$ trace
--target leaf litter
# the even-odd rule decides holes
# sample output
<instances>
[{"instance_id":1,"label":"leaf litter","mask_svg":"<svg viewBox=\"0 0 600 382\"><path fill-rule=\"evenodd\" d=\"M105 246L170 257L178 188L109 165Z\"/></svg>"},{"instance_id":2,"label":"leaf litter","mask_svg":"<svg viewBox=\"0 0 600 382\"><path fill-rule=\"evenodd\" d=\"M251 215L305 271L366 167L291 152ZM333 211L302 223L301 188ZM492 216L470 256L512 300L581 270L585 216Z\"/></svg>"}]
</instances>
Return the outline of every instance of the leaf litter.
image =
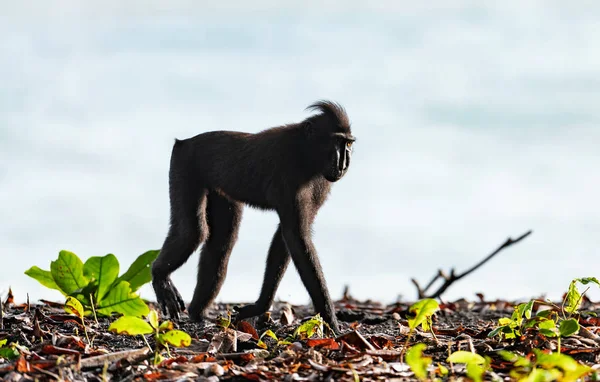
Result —
<instances>
[{"instance_id":1,"label":"leaf litter","mask_svg":"<svg viewBox=\"0 0 600 382\"><path fill-rule=\"evenodd\" d=\"M170 349L170 356L155 364L153 352L147 347L156 345L153 337L120 335L107 330L115 318L101 317L93 319L65 313L64 304L45 302L35 305L15 305L12 294L6 299L0 321L0 380L13 381L48 380L97 381L119 380L136 381L148 380L173 381L199 380L262 381L276 380L297 381L349 381L410 380L467 376L473 380L516 379L527 374L530 378L561 372L563 380L575 380L568 376L589 375L597 370L600 363L600 322L597 317L600 305L585 297L579 302L582 313L577 318L580 328L577 333L569 328L569 336L558 340L524 324L513 338L488 335L499 326L499 320L511 318L518 302L488 301L480 293L475 301L460 300L438 304L440 309L426 319L411 311L412 303L402 301L387 305L372 301L357 301L347 293L335 304L344 334L333 338L318 316L314 317L310 306L295 306L282 302L275 303L270 314L225 326L216 325L217 317L227 317L234 304L215 304L205 324L193 323L185 316L168 328L187 332L192 338L190 346ZM557 307L538 300L522 309L531 309L529 316ZM416 319L432 325L417 326Z\"/></svg>"}]
</instances>

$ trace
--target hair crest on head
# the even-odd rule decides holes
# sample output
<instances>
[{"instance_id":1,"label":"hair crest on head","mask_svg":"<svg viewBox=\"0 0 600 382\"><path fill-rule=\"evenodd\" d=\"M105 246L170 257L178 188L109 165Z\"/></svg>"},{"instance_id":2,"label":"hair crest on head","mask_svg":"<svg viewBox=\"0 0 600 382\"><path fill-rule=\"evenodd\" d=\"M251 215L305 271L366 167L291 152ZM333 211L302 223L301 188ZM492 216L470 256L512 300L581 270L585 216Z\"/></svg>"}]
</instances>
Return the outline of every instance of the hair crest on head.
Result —
<instances>
[{"instance_id":1,"label":"hair crest on head","mask_svg":"<svg viewBox=\"0 0 600 382\"><path fill-rule=\"evenodd\" d=\"M340 128L344 130L350 130L350 121L345 109L338 103L326 100L320 100L308 106L306 110L321 112L321 115L326 115L332 118L336 121Z\"/></svg>"}]
</instances>

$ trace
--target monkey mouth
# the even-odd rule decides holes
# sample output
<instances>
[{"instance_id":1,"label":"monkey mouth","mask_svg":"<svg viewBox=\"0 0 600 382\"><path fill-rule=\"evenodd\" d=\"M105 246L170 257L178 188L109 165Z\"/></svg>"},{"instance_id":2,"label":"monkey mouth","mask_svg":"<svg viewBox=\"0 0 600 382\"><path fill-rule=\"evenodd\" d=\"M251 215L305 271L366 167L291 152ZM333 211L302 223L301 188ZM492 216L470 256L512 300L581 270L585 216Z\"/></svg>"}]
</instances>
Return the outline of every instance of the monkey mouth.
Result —
<instances>
[{"instance_id":1,"label":"monkey mouth","mask_svg":"<svg viewBox=\"0 0 600 382\"><path fill-rule=\"evenodd\" d=\"M332 174L329 174L325 176L325 179L332 183L335 182L339 181L345 174L346 171L338 171Z\"/></svg>"}]
</instances>

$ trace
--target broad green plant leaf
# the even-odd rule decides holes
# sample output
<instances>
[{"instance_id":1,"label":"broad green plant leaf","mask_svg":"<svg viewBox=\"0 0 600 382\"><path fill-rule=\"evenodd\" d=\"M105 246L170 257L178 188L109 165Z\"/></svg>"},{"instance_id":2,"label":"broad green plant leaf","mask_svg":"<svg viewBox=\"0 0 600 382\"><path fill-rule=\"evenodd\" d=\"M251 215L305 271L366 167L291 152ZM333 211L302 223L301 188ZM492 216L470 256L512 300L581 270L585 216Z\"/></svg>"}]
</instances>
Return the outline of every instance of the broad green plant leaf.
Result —
<instances>
[{"instance_id":1,"label":"broad green plant leaf","mask_svg":"<svg viewBox=\"0 0 600 382\"><path fill-rule=\"evenodd\" d=\"M33 278L39 282L39 283L48 288L57 290L66 296L66 293L58 286L54 280L50 271L44 270L36 266L33 266L26 271L25 270L25 274Z\"/></svg>"},{"instance_id":2,"label":"broad green plant leaf","mask_svg":"<svg viewBox=\"0 0 600 382\"><path fill-rule=\"evenodd\" d=\"M51 262L51 275L56 284L65 294L69 295L83 288L88 284L88 280L83 276L83 263L79 257L73 253L65 250L59 252L58 259Z\"/></svg>"},{"instance_id":3,"label":"broad green plant leaf","mask_svg":"<svg viewBox=\"0 0 600 382\"><path fill-rule=\"evenodd\" d=\"M77 316L83 320L84 314L84 308L82 304L74 297L70 296L68 296L66 300L65 306L64 308L67 313L69 313L73 314Z\"/></svg>"},{"instance_id":4,"label":"broad green plant leaf","mask_svg":"<svg viewBox=\"0 0 600 382\"><path fill-rule=\"evenodd\" d=\"M88 278L88 280L96 282L97 288L94 296L96 304L100 303L106 295L117 278L119 273L119 263L115 255L111 254L107 254L106 256L98 256L90 257L85 263L83 267L83 275Z\"/></svg>"},{"instance_id":5,"label":"broad green plant leaf","mask_svg":"<svg viewBox=\"0 0 600 382\"><path fill-rule=\"evenodd\" d=\"M167 332L159 335L159 340L163 343L167 343L173 346L178 347L188 347L191 343L191 339L190 335L182 331L178 330L171 330Z\"/></svg>"},{"instance_id":6,"label":"broad green plant leaf","mask_svg":"<svg viewBox=\"0 0 600 382\"><path fill-rule=\"evenodd\" d=\"M577 333L580 329L580 325L576 319L571 318L571 319L564 320L560 322L559 327L559 332L562 337L567 337Z\"/></svg>"},{"instance_id":7,"label":"broad green plant leaf","mask_svg":"<svg viewBox=\"0 0 600 382\"><path fill-rule=\"evenodd\" d=\"M410 313L415 314L414 318L408 320L409 326L411 330L413 330L420 325L423 325L423 330L429 330L431 316L439 309L439 305L436 300L432 299L424 299L417 302L410 307L409 310Z\"/></svg>"},{"instance_id":8,"label":"broad green plant leaf","mask_svg":"<svg viewBox=\"0 0 600 382\"><path fill-rule=\"evenodd\" d=\"M423 343L418 343L410 348L407 352L405 360L415 375L419 380L426 380L428 376L427 369L432 362L432 358L430 357L423 356L422 351L426 349L427 345Z\"/></svg>"},{"instance_id":9,"label":"broad green plant leaf","mask_svg":"<svg viewBox=\"0 0 600 382\"><path fill-rule=\"evenodd\" d=\"M141 298L135 293L130 290L129 282L121 281L113 287L105 297L98 305L96 310L98 314L109 316L112 312L120 313L127 316L132 316L145 317L149 312L149 308Z\"/></svg>"},{"instance_id":10,"label":"broad green plant leaf","mask_svg":"<svg viewBox=\"0 0 600 382\"><path fill-rule=\"evenodd\" d=\"M152 264L160 252L160 250L150 250L137 257L136 259L125 273L119 277L117 282L124 281L130 282L131 290L135 292L142 286L152 280L151 267Z\"/></svg>"},{"instance_id":11,"label":"broad green plant leaf","mask_svg":"<svg viewBox=\"0 0 600 382\"><path fill-rule=\"evenodd\" d=\"M111 332L119 334L124 334L133 336L138 335L150 334L154 332L154 330L150 324L144 320L140 318L132 316L122 316L111 324L108 329Z\"/></svg>"}]
</instances>

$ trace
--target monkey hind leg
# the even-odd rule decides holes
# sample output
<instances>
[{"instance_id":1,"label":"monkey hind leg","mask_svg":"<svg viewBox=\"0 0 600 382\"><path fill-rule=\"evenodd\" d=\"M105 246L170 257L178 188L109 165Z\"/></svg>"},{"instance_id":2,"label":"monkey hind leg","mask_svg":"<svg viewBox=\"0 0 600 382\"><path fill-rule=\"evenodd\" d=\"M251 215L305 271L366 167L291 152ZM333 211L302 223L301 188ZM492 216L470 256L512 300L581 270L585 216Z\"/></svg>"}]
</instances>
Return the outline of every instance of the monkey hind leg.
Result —
<instances>
[{"instance_id":1,"label":"monkey hind leg","mask_svg":"<svg viewBox=\"0 0 600 382\"><path fill-rule=\"evenodd\" d=\"M206 310L218 295L225 278L230 254L237 240L239 227L242 217L243 207L241 203L232 201L214 192L209 192L207 200L207 221L210 233L201 251L199 263L197 284L188 310L191 320L202 321Z\"/></svg>"},{"instance_id":2,"label":"monkey hind leg","mask_svg":"<svg viewBox=\"0 0 600 382\"><path fill-rule=\"evenodd\" d=\"M179 293L171 281L170 274L184 264L208 234L206 219L207 190L200 187L196 179L186 175L190 170L175 160L175 150L171 161L170 180L171 223L169 231L158 256L152 265L153 285L158 304L163 312L173 318L179 318L179 313L185 309L185 305Z\"/></svg>"},{"instance_id":3,"label":"monkey hind leg","mask_svg":"<svg viewBox=\"0 0 600 382\"><path fill-rule=\"evenodd\" d=\"M260 315L268 311L273 303L277 289L282 279L290 261L291 257L285 245L281 231L279 226L274 235L269 249L264 276L263 283L258 300L253 304L246 305L240 308L236 308L237 312L236 319L241 320Z\"/></svg>"}]
</instances>

